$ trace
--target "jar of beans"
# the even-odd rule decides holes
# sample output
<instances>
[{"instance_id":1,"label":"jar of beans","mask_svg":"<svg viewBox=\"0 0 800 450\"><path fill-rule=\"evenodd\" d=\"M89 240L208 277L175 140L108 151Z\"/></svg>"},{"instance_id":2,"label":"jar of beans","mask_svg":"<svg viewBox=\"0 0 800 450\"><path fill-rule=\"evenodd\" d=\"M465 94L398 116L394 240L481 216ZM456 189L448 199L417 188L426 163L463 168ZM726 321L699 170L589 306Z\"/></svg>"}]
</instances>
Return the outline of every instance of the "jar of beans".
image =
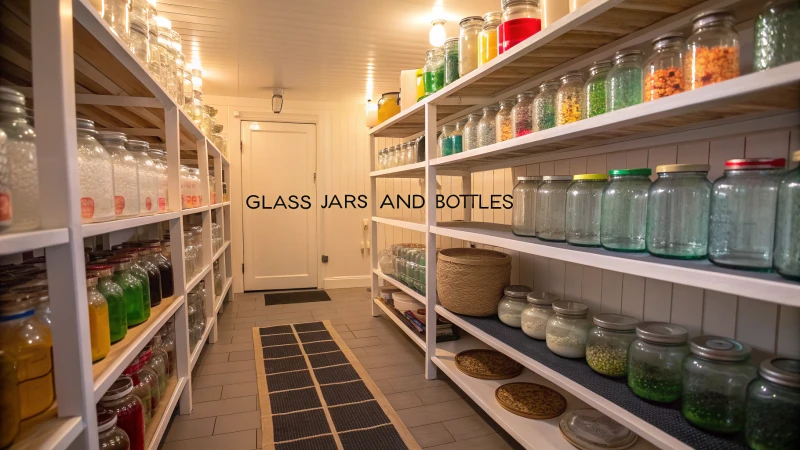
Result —
<instances>
[{"instance_id":1,"label":"jar of beans","mask_svg":"<svg viewBox=\"0 0 800 450\"><path fill-rule=\"evenodd\" d=\"M684 59L684 85L686 90L693 90L711 84L735 78L740 75L739 60L739 36L734 27L736 18L730 12L723 10L712 10L697 15L693 21L693 32L687 41Z\"/></svg>"},{"instance_id":2,"label":"jar of beans","mask_svg":"<svg viewBox=\"0 0 800 450\"><path fill-rule=\"evenodd\" d=\"M533 131L535 132L555 127L556 123L556 98L560 83L555 80L551 80L542 83L539 88L539 92L534 100L533 113Z\"/></svg>"},{"instance_id":3,"label":"jar of beans","mask_svg":"<svg viewBox=\"0 0 800 450\"><path fill-rule=\"evenodd\" d=\"M600 115L606 112L606 84L608 72L614 64L610 61L600 61L594 63L588 71L590 76L585 85L584 90L584 105L582 109L583 118L588 118Z\"/></svg>"},{"instance_id":4,"label":"jar of beans","mask_svg":"<svg viewBox=\"0 0 800 450\"><path fill-rule=\"evenodd\" d=\"M593 319L594 326L589 333L586 345L586 359L589 366L595 371L601 374L612 377L624 377L627 372L628 349L631 342L636 338L635 330L640 321L633 317L617 314L598 314Z\"/></svg>"},{"instance_id":5,"label":"jar of beans","mask_svg":"<svg viewBox=\"0 0 800 450\"><path fill-rule=\"evenodd\" d=\"M638 325L636 329L637 338L631 344L628 351L627 378L627 383L632 392L643 399L655 402L668 403L676 400L681 397L682 383L682 367L684 358L688 355L689 349L687 344L688 330L684 327L675 324L659 322L646 322Z\"/></svg>"},{"instance_id":6,"label":"jar of beans","mask_svg":"<svg viewBox=\"0 0 800 450\"><path fill-rule=\"evenodd\" d=\"M642 103L643 97L643 55L641 51L635 50L624 50L616 53L614 59L614 67L610 70L607 80L607 104L606 108L608 112L619 110L631 106Z\"/></svg>"},{"instance_id":7,"label":"jar of beans","mask_svg":"<svg viewBox=\"0 0 800 450\"><path fill-rule=\"evenodd\" d=\"M683 51L685 44L682 33L667 33L656 38L652 41L653 53L647 60L645 64L644 97L645 102L683 92L684 77L683 72Z\"/></svg>"},{"instance_id":8,"label":"jar of beans","mask_svg":"<svg viewBox=\"0 0 800 450\"><path fill-rule=\"evenodd\" d=\"M513 136L518 137L526 135L531 133L533 129L533 122L532 118L533 106L533 102L536 95L532 92L524 92L517 95L517 104L513 107L512 112Z\"/></svg>"},{"instance_id":9,"label":"jar of beans","mask_svg":"<svg viewBox=\"0 0 800 450\"><path fill-rule=\"evenodd\" d=\"M478 147L487 146L496 143L496 118L500 107L493 105L483 108L483 115L479 123L478 130Z\"/></svg>"},{"instance_id":10,"label":"jar of beans","mask_svg":"<svg viewBox=\"0 0 800 450\"><path fill-rule=\"evenodd\" d=\"M512 110L515 105L515 99L511 98L500 102L499 107L500 107L496 117L496 142L502 142L510 139L514 137L512 127Z\"/></svg>"},{"instance_id":11,"label":"jar of beans","mask_svg":"<svg viewBox=\"0 0 800 450\"><path fill-rule=\"evenodd\" d=\"M557 93L557 98L556 102L557 114L556 124L559 126L578 121L582 118L584 79L582 73L578 71L572 71L561 77L561 85Z\"/></svg>"}]
</instances>

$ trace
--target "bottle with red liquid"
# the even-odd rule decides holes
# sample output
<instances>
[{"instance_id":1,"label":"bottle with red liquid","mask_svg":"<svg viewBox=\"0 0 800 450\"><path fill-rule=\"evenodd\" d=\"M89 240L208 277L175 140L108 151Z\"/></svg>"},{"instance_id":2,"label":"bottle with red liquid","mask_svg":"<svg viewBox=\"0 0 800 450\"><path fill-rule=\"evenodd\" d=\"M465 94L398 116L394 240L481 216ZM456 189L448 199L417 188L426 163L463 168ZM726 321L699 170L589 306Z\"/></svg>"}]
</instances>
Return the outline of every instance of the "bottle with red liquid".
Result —
<instances>
[{"instance_id":1,"label":"bottle with red liquid","mask_svg":"<svg viewBox=\"0 0 800 450\"><path fill-rule=\"evenodd\" d=\"M132 379L128 377L121 377L115 381L102 398L99 403L99 411L108 411L116 414L116 426L122 429L128 437L130 441L130 450L144 450L145 446L145 423L143 407L141 400L133 394L134 385Z\"/></svg>"},{"instance_id":2,"label":"bottle with red liquid","mask_svg":"<svg viewBox=\"0 0 800 450\"><path fill-rule=\"evenodd\" d=\"M541 11L538 0L502 0L502 22L498 28L498 53L501 54L533 35L542 30Z\"/></svg>"}]
</instances>

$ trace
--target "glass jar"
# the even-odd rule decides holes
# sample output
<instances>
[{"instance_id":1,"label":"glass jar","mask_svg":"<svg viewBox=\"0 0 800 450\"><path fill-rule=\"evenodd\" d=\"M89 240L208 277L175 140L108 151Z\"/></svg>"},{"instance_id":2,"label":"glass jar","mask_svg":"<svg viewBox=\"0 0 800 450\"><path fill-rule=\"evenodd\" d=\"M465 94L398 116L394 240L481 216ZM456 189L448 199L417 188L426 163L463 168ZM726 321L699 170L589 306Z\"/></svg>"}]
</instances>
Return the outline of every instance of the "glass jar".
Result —
<instances>
[{"instance_id":1,"label":"glass jar","mask_svg":"<svg viewBox=\"0 0 800 450\"><path fill-rule=\"evenodd\" d=\"M149 10L148 11L149 2L146 0L130 0L130 6L129 21L132 27L134 22L141 24L146 34L148 31L149 24L148 20L148 16Z\"/></svg>"},{"instance_id":2,"label":"glass jar","mask_svg":"<svg viewBox=\"0 0 800 450\"><path fill-rule=\"evenodd\" d=\"M451 84L459 79L459 37L453 37L445 40L443 47L444 53L444 86Z\"/></svg>"},{"instance_id":3,"label":"glass jar","mask_svg":"<svg viewBox=\"0 0 800 450\"><path fill-rule=\"evenodd\" d=\"M0 210L0 233L12 225L12 214L10 206L11 200L11 169L8 158L7 145L8 137L4 131L0 128L0 202L2 202Z\"/></svg>"},{"instance_id":4,"label":"glass jar","mask_svg":"<svg viewBox=\"0 0 800 450\"><path fill-rule=\"evenodd\" d=\"M200 172L199 168L190 168L189 172L191 177L191 185L193 190L193 194L195 207L199 207L204 206L205 200L204 202L202 185L200 179Z\"/></svg>"},{"instance_id":5,"label":"glass jar","mask_svg":"<svg viewBox=\"0 0 800 450\"><path fill-rule=\"evenodd\" d=\"M797 238L800 234L800 165L783 175L779 189L774 251L774 267L784 277L800 281L800 239ZM792 160L800 163L800 150L794 152Z\"/></svg>"},{"instance_id":6,"label":"glass jar","mask_svg":"<svg viewBox=\"0 0 800 450\"><path fill-rule=\"evenodd\" d=\"M385 149L378 151L376 160L375 161L375 166L374 170L377 171L386 169L385 168Z\"/></svg>"},{"instance_id":7,"label":"glass jar","mask_svg":"<svg viewBox=\"0 0 800 450\"><path fill-rule=\"evenodd\" d=\"M453 145L454 145L455 140L452 138L455 133L456 129L456 125L444 125L442 133L440 137L441 147L441 156L448 156L454 154L455 150Z\"/></svg>"},{"instance_id":8,"label":"glass jar","mask_svg":"<svg viewBox=\"0 0 800 450\"><path fill-rule=\"evenodd\" d=\"M643 99L643 77L644 73L643 60L643 52L636 50L624 50L616 53L614 59L614 66L609 72L607 76L607 84L606 88L607 98L606 110L610 112L622 109L631 106L642 103Z\"/></svg>"},{"instance_id":9,"label":"glass jar","mask_svg":"<svg viewBox=\"0 0 800 450\"><path fill-rule=\"evenodd\" d=\"M133 383L133 394L142 401L145 427L147 427L152 419L158 404L159 400L157 379L155 374L151 369L147 368L145 364L141 359L141 353L134 360L123 372L123 376L130 377Z\"/></svg>"},{"instance_id":10,"label":"glass jar","mask_svg":"<svg viewBox=\"0 0 800 450\"><path fill-rule=\"evenodd\" d=\"M5 448L10 446L19 431L20 419L20 404L19 393L17 387L17 367L16 360L10 352L0 346L0 392L2 392L2 398L0 401L0 433L0 448Z\"/></svg>"},{"instance_id":11,"label":"glass jar","mask_svg":"<svg viewBox=\"0 0 800 450\"><path fill-rule=\"evenodd\" d=\"M92 362L94 363L101 360L106 357L110 349L110 335L109 312L107 301L97 288L99 278L89 275L86 280L87 292L87 299L89 314L90 340L91 346Z\"/></svg>"},{"instance_id":12,"label":"glass jar","mask_svg":"<svg viewBox=\"0 0 800 450\"><path fill-rule=\"evenodd\" d=\"M513 188L512 231L514 235L526 237L536 237L536 232L535 222L536 214L536 201L537 193L542 177L536 176L521 176L517 178L518 184Z\"/></svg>"},{"instance_id":13,"label":"glass jar","mask_svg":"<svg viewBox=\"0 0 800 450\"><path fill-rule=\"evenodd\" d=\"M613 65L611 61L600 61L594 63L589 70L590 77L586 82L584 89L584 105L582 110L583 118L588 118L600 115L606 113L606 89L607 75Z\"/></svg>"},{"instance_id":14,"label":"glass jar","mask_svg":"<svg viewBox=\"0 0 800 450\"><path fill-rule=\"evenodd\" d=\"M645 63L645 70L643 98L645 102L653 100L683 92L684 88L683 59L683 52L685 45L684 34L675 32L671 32L655 38L652 42L653 52Z\"/></svg>"},{"instance_id":15,"label":"glass jar","mask_svg":"<svg viewBox=\"0 0 800 450\"><path fill-rule=\"evenodd\" d=\"M739 60L739 35L735 28L735 17L730 12L723 10L711 10L697 15L693 20L693 32L686 42L686 48L684 56L684 90L693 90L711 84L738 77L740 73Z\"/></svg>"},{"instance_id":16,"label":"glass jar","mask_svg":"<svg viewBox=\"0 0 800 450\"><path fill-rule=\"evenodd\" d=\"M400 112L400 92L388 92L383 94L378 102L378 123L382 123L394 116Z\"/></svg>"},{"instance_id":17,"label":"glass jar","mask_svg":"<svg viewBox=\"0 0 800 450\"><path fill-rule=\"evenodd\" d=\"M112 32L118 36L126 45L129 43L129 26L130 0L105 0L105 8L103 12L103 18L108 24Z\"/></svg>"},{"instance_id":18,"label":"glass jar","mask_svg":"<svg viewBox=\"0 0 800 450\"><path fill-rule=\"evenodd\" d=\"M713 336L699 336L690 341L690 355L685 358L683 362L681 407L683 416L691 423L700 428L711 432L729 434L739 432L744 426L746 393L748 384L756 377L756 368L749 363L751 348L732 339Z\"/></svg>"},{"instance_id":19,"label":"glass jar","mask_svg":"<svg viewBox=\"0 0 800 450\"><path fill-rule=\"evenodd\" d=\"M609 181L606 185L603 192L601 210L601 244L605 249L617 251L634 252L642 252L646 250L646 225L648 198L648 194L651 182L649 177L652 171L648 167L638 169L622 169L609 171Z\"/></svg>"},{"instance_id":20,"label":"glass jar","mask_svg":"<svg viewBox=\"0 0 800 450\"><path fill-rule=\"evenodd\" d=\"M482 29L479 36L479 44L478 63L479 67L487 63L493 59L498 55L498 28L502 21L502 12L489 12L484 15Z\"/></svg>"},{"instance_id":21,"label":"glass jar","mask_svg":"<svg viewBox=\"0 0 800 450\"><path fill-rule=\"evenodd\" d=\"M712 184L708 181L707 176L710 166L701 164L676 164L657 166L658 179L650 186L648 197L647 222L646 237L647 251L654 256L681 259L705 259L707 254L709 210Z\"/></svg>"},{"instance_id":22,"label":"glass jar","mask_svg":"<svg viewBox=\"0 0 800 450\"><path fill-rule=\"evenodd\" d=\"M113 163L111 157L95 138L96 133L93 121L85 119L77 119L78 155L81 200L80 198L81 215L83 223L92 223L110 220L115 218L115 209L113 175Z\"/></svg>"},{"instance_id":23,"label":"glass jar","mask_svg":"<svg viewBox=\"0 0 800 450\"><path fill-rule=\"evenodd\" d=\"M550 26L555 22L564 16L569 13L569 0L543 0L542 5L542 27L546 28Z\"/></svg>"},{"instance_id":24,"label":"glass jar","mask_svg":"<svg viewBox=\"0 0 800 450\"><path fill-rule=\"evenodd\" d=\"M553 80L544 82L540 85L538 94L534 100L533 107L533 132L545 130L556 126L556 100L558 91L560 84L558 81Z\"/></svg>"},{"instance_id":25,"label":"glass jar","mask_svg":"<svg viewBox=\"0 0 800 450\"><path fill-rule=\"evenodd\" d=\"M189 193L189 186L190 180L189 169L186 165L181 165L179 173L180 179L180 187L181 195L182 209L188 209L192 208L192 199Z\"/></svg>"},{"instance_id":26,"label":"glass jar","mask_svg":"<svg viewBox=\"0 0 800 450\"><path fill-rule=\"evenodd\" d=\"M151 312L149 307L156 306L153 302L154 300L154 291L151 287L149 280L150 280L150 275L145 267L141 264L139 252L135 249L125 249L125 251L120 252L114 257L108 260L114 262L121 258L129 260L131 264L130 269L131 274L139 280L143 289L143 303L150 306L145 308L145 313L149 319L149 317ZM160 298L156 300L160 302Z\"/></svg>"},{"instance_id":27,"label":"glass jar","mask_svg":"<svg viewBox=\"0 0 800 450\"><path fill-rule=\"evenodd\" d=\"M162 347L166 352L169 358L169 364L168 368L170 377L175 377L176 375L175 371L176 367L176 344L174 336L174 323L171 318L170 320L161 331L162 339Z\"/></svg>"},{"instance_id":28,"label":"glass jar","mask_svg":"<svg viewBox=\"0 0 800 450\"><path fill-rule=\"evenodd\" d=\"M582 73L578 71L572 71L561 77L561 85L557 92L556 103L557 114L556 121L557 126L563 125L581 120L583 114L582 109L584 101L583 99L584 81Z\"/></svg>"},{"instance_id":29,"label":"glass jar","mask_svg":"<svg viewBox=\"0 0 800 450\"><path fill-rule=\"evenodd\" d=\"M800 4L795 0L774 0L766 3L763 8L755 23L755 46L754 71L760 71L800 60Z\"/></svg>"},{"instance_id":30,"label":"glass jar","mask_svg":"<svg viewBox=\"0 0 800 450\"><path fill-rule=\"evenodd\" d=\"M463 136L464 128L467 122L466 120L461 120L456 123L455 129L449 138L451 142L452 154L457 154L463 152Z\"/></svg>"},{"instance_id":31,"label":"glass jar","mask_svg":"<svg viewBox=\"0 0 800 450\"><path fill-rule=\"evenodd\" d=\"M167 354L161 347L160 336L156 335L152 343L144 348L142 360L146 366L156 375L156 380L158 388L159 400L166 394L166 388L168 380L168 358ZM158 338L158 347L154 343Z\"/></svg>"},{"instance_id":32,"label":"glass jar","mask_svg":"<svg viewBox=\"0 0 800 450\"><path fill-rule=\"evenodd\" d=\"M135 276L131 272L131 262L130 258L117 258L108 261L114 266L114 275L111 280L122 288L127 314L126 313L127 325L129 328L140 324L146 321L150 315L149 292L146 303L144 299L144 290L142 282Z\"/></svg>"},{"instance_id":33,"label":"glass jar","mask_svg":"<svg viewBox=\"0 0 800 450\"><path fill-rule=\"evenodd\" d=\"M778 191L785 162L784 158L772 159L756 159L734 159L726 162L724 174L713 183L710 211L708 257L715 264L727 267L766 271L773 267L773 250Z\"/></svg>"},{"instance_id":34,"label":"glass jar","mask_svg":"<svg viewBox=\"0 0 800 450\"><path fill-rule=\"evenodd\" d=\"M484 21L482 17L476 16L471 16L462 19L459 23L460 30L458 51L459 61L459 76L462 77L474 70L479 66L479 57L480 37L483 27Z\"/></svg>"},{"instance_id":35,"label":"glass jar","mask_svg":"<svg viewBox=\"0 0 800 450\"><path fill-rule=\"evenodd\" d=\"M154 241L147 244L148 256L146 256L148 262L152 263L158 268L160 275L162 298L171 298L174 294L174 290L173 269L172 264L169 259L162 254L162 244L158 241Z\"/></svg>"},{"instance_id":36,"label":"glass jar","mask_svg":"<svg viewBox=\"0 0 800 450\"><path fill-rule=\"evenodd\" d=\"M147 248L136 248L136 256L135 263L143 268L147 273L150 292L151 306L154 307L159 305L164 297L161 291L161 272L156 260L150 257L151 250ZM132 255L135 253L128 253Z\"/></svg>"},{"instance_id":37,"label":"glass jar","mask_svg":"<svg viewBox=\"0 0 800 450\"><path fill-rule=\"evenodd\" d=\"M548 349L560 356L568 358L585 358L586 343L591 322L587 319L588 306L582 303L567 301L558 301L551 304L555 315L551 316L546 325L546 341Z\"/></svg>"},{"instance_id":38,"label":"glass jar","mask_svg":"<svg viewBox=\"0 0 800 450\"><path fill-rule=\"evenodd\" d=\"M115 413L117 418L116 426L122 429L126 434L130 441L130 450L144 450L145 446L145 406L138 396L133 393L134 387L133 381L130 377L122 376L115 381L103 396L99 403L99 409L110 412Z\"/></svg>"},{"instance_id":39,"label":"glass jar","mask_svg":"<svg viewBox=\"0 0 800 450\"><path fill-rule=\"evenodd\" d=\"M466 151L473 150L478 148L478 135L479 123L482 116L481 114L470 114L466 123L463 129L463 150Z\"/></svg>"},{"instance_id":40,"label":"glass jar","mask_svg":"<svg viewBox=\"0 0 800 450\"><path fill-rule=\"evenodd\" d=\"M114 177L114 195L115 215L121 218L136 216L139 212L139 204L138 167L136 159L125 147L128 138L122 132L102 131L97 133L97 140L111 157Z\"/></svg>"},{"instance_id":41,"label":"glass jar","mask_svg":"<svg viewBox=\"0 0 800 450\"><path fill-rule=\"evenodd\" d=\"M631 343L636 337L635 330L640 321L633 317L617 314L599 314L593 317L594 326L589 332L586 345L586 362L596 372L609 377L624 377L627 372L628 349Z\"/></svg>"},{"instance_id":42,"label":"glass jar","mask_svg":"<svg viewBox=\"0 0 800 450\"><path fill-rule=\"evenodd\" d=\"M114 267L111 265L91 265L86 268L87 274L98 278L97 289L106 301L108 310L108 325L109 329L110 343L115 343L123 339L127 333L127 312L123 289L120 285L113 281Z\"/></svg>"},{"instance_id":43,"label":"glass jar","mask_svg":"<svg viewBox=\"0 0 800 450\"><path fill-rule=\"evenodd\" d=\"M542 184L538 187L536 198L536 205L535 221L536 235L539 239L547 241L564 242L566 238L565 235L565 223L567 190L572 180L572 176L544 176Z\"/></svg>"},{"instance_id":44,"label":"glass jar","mask_svg":"<svg viewBox=\"0 0 800 450\"><path fill-rule=\"evenodd\" d=\"M555 313L551 305L561 299L555 294L544 292L532 292L527 295L527 300L528 304L521 314L521 328L525 335L534 339L541 340L546 340L546 327L549 320Z\"/></svg>"},{"instance_id":45,"label":"glass jar","mask_svg":"<svg viewBox=\"0 0 800 450\"><path fill-rule=\"evenodd\" d=\"M496 130L496 118L500 107L494 106L488 106L483 108L483 115L478 126L478 147L484 147L496 143L496 139L497 135Z\"/></svg>"},{"instance_id":46,"label":"glass jar","mask_svg":"<svg viewBox=\"0 0 800 450\"><path fill-rule=\"evenodd\" d=\"M444 85L444 51L440 48L434 48L428 50L426 54L426 61L424 67L424 77L425 95L427 96L439 91Z\"/></svg>"},{"instance_id":47,"label":"glass jar","mask_svg":"<svg viewBox=\"0 0 800 450\"><path fill-rule=\"evenodd\" d=\"M158 27L156 22L157 16L154 14L151 19L148 14L148 35L149 57L148 68L153 77L163 85L164 85L164 76L162 68L162 51L163 47L159 45L158 38Z\"/></svg>"},{"instance_id":48,"label":"glass jar","mask_svg":"<svg viewBox=\"0 0 800 450\"><path fill-rule=\"evenodd\" d=\"M628 350L627 383L632 392L643 399L655 402L668 403L676 400L681 396L682 384L682 364L689 351L687 343L688 330L680 325L658 322L645 322L637 326L636 331L637 338L632 342Z\"/></svg>"},{"instance_id":49,"label":"glass jar","mask_svg":"<svg viewBox=\"0 0 800 450\"><path fill-rule=\"evenodd\" d=\"M504 288L504 296L498 304L498 316L501 322L509 326L517 328L521 328L521 312L528 306L527 295L532 291L530 287L522 285L511 285Z\"/></svg>"},{"instance_id":50,"label":"glass jar","mask_svg":"<svg viewBox=\"0 0 800 450\"><path fill-rule=\"evenodd\" d=\"M182 52L182 47L180 34L173 29L170 34L170 40L171 46L175 60L174 69L174 79L172 87L174 89L173 93L175 102L180 106L182 106L184 101L183 86L183 75L185 68L185 58Z\"/></svg>"},{"instance_id":51,"label":"glass jar","mask_svg":"<svg viewBox=\"0 0 800 450\"><path fill-rule=\"evenodd\" d=\"M149 35L146 23L133 20L130 23L130 42L129 46L131 51L143 65L148 66L150 58L150 50Z\"/></svg>"},{"instance_id":52,"label":"glass jar","mask_svg":"<svg viewBox=\"0 0 800 450\"><path fill-rule=\"evenodd\" d=\"M514 137L512 111L516 103L516 99L508 99L499 103L499 110L496 116L496 142L502 142L510 139Z\"/></svg>"},{"instance_id":53,"label":"glass jar","mask_svg":"<svg viewBox=\"0 0 800 450\"><path fill-rule=\"evenodd\" d=\"M750 448L757 450L779 449L784 450L797 449L800 445L800 430L797 426L800 421L800 360L783 358L772 358L761 363L758 373L759 377L751 382L747 389L745 431L745 438Z\"/></svg>"},{"instance_id":54,"label":"glass jar","mask_svg":"<svg viewBox=\"0 0 800 450\"><path fill-rule=\"evenodd\" d=\"M176 77L177 70L175 50L172 46L172 38L171 21L163 16L157 16L159 54L160 58L162 79L162 84L168 94L173 98L176 91L177 82Z\"/></svg>"},{"instance_id":55,"label":"glass jar","mask_svg":"<svg viewBox=\"0 0 800 450\"><path fill-rule=\"evenodd\" d=\"M134 140L128 140L126 147L133 155L137 163L137 167L139 191L139 210L140 214L145 215L155 214L158 210L158 182L159 174L153 161L147 154L149 150L149 145L146 141Z\"/></svg>"},{"instance_id":56,"label":"glass jar","mask_svg":"<svg viewBox=\"0 0 800 450\"><path fill-rule=\"evenodd\" d=\"M515 137L520 137L532 133L533 127L533 104L536 93L530 92L531 91L518 94L516 104L512 110L512 135Z\"/></svg>"},{"instance_id":57,"label":"glass jar","mask_svg":"<svg viewBox=\"0 0 800 450\"><path fill-rule=\"evenodd\" d=\"M151 150L147 152L147 154L153 162L157 174L158 204L158 212L162 213L168 211L168 168L166 158L166 152L159 150Z\"/></svg>"},{"instance_id":58,"label":"glass jar","mask_svg":"<svg viewBox=\"0 0 800 450\"><path fill-rule=\"evenodd\" d=\"M567 190L565 228L565 236L567 243L578 246L598 247L601 245L600 238L600 228L602 195L608 177L604 174L583 174L573 176L573 181Z\"/></svg>"},{"instance_id":59,"label":"glass jar","mask_svg":"<svg viewBox=\"0 0 800 450\"><path fill-rule=\"evenodd\" d=\"M538 0L502 0L501 4L503 12L502 15L502 22L498 28L498 53L502 54L526 39L541 31L542 27L541 16L541 12Z\"/></svg>"},{"instance_id":60,"label":"glass jar","mask_svg":"<svg viewBox=\"0 0 800 450\"><path fill-rule=\"evenodd\" d=\"M219 264L219 260L214 262L213 269L213 276L215 296L218 297L222 294L223 284L224 281L220 269Z\"/></svg>"},{"instance_id":61,"label":"glass jar","mask_svg":"<svg viewBox=\"0 0 800 450\"><path fill-rule=\"evenodd\" d=\"M115 412L111 411L102 411L97 414L99 448L103 450L129 450L131 444L127 433L120 428L116 426L117 422L117 416Z\"/></svg>"},{"instance_id":62,"label":"glass jar","mask_svg":"<svg viewBox=\"0 0 800 450\"><path fill-rule=\"evenodd\" d=\"M5 147L9 164L5 170L10 170L10 205L12 213L11 224L4 232L19 232L32 230L40 227L39 182L35 136L34 128L28 124L25 106L25 97L21 93L6 86L0 86L0 128L5 134L7 139Z\"/></svg>"}]
</instances>

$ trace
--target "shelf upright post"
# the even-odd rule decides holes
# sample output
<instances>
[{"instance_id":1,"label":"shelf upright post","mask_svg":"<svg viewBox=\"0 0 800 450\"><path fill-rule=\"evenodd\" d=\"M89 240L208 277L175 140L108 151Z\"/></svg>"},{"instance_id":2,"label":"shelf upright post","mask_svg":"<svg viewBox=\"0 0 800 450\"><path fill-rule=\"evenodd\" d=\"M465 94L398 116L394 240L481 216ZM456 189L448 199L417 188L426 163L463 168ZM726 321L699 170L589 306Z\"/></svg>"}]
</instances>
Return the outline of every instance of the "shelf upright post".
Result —
<instances>
[{"instance_id":1,"label":"shelf upright post","mask_svg":"<svg viewBox=\"0 0 800 450\"><path fill-rule=\"evenodd\" d=\"M371 272L371 312L373 317L379 317L380 310L373 300L380 297L379 288L379 280L373 269L378 269L378 257L379 251L375 247L377 244L377 223L372 220L372 217L376 217L377 213L377 192L376 185L378 180L374 177L370 177L370 197L371 201L370 208L371 213L370 220L370 241L368 247L371 257L371 265L373 270ZM377 169L376 163L375 146L375 136L371 134L369 137L370 143L369 147L370 157L370 172Z\"/></svg>"},{"instance_id":2,"label":"shelf upright post","mask_svg":"<svg viewBox=\"0 0 800 450\"><path fill-rule=\"evenodd\" d=\"M211 205L208 154L208 141L204 136L197 141L196 148L201 181L201 190L204 194L204 205ZM203 245L203 270L213 265L213 254L211 232L211 211L210 209L201 213L202 223L202 230L201 237ZM211 316L207 315L214 312L213 272L209 269L204 278L206 289L205 307L207 323L210 323ZM216 341L216 323L212 329L214 340L212 343ZM202 341L199 345L203 345Z\"/></svg>"},{"instance_id":3,"label":"shelf upright post","mask_svg":"<svg viewBox=\"0 0 800 450\"><path fill-rule=\"evenodd\" d=\"M464 199L468 198L466 196L472 194L471 181L471 172L463 176L462 177L462 194L465 195ZM472 222L472 201L471 197L469 201L465 200L465 204L463 220L466 222Z\"/></svg>"},{"instance_id":4,"label":"shelf upright post","mask_svg":"<svg viewBox=\"0 0 800 450\"><path fill-rule=\"evenodd\" d=\"M30 4L31 26L32 78L34 90L34 118L38 133L36 137L40 189L41 229L68 228L69 243L47 248L47 269L52 312L54 319L51 329L54 347L53 352L56 394L58 399L58 413L60 417L81 417L85 427L70 448L98 450L97 428L92 369L82 231L76 124L72 0L44 0Z\"/></svg>"},{"instance_id":5,"label":"shelf upright post","mask_svg":"<svg viewBox=\"0 0 800 450\"><path fill-rule=\"evenodd\" d=\"M431 166L430 161L437 156L437 106L429 102L425 107L425 139L426 147L425 170L425 185L426 225L425 229L426 247L426 352L425 379L436 379L437 369L432 360L436 353L437 316L435 310L435 306L437 302L436 289L436 236L430 232L430 227L436 226L436 166Z\"/></svg>"}]
</instances>

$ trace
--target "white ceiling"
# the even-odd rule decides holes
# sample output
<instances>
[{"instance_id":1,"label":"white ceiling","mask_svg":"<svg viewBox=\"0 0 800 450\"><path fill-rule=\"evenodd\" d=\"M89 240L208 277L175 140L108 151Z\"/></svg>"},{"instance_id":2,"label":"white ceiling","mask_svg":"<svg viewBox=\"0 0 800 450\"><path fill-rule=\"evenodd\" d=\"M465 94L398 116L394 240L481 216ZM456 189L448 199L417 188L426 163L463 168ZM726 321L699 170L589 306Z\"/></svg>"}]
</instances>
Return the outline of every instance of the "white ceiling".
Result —
<instances>
[{"instance_id":1,"label":"white ceiling","mask_svg":"<svg viewBox=\"0 0 800 450\"><path fill-rule=\"evenodd\" d=\"M204 93L214 95L269 98L274 87L285 87L287 99L318 100L366 99L368 94L368 80L373 82L373 102L384 92L399 90L399 74L401 70L420 68L424 63L425 51L429 48L428 35L432 18L442 17L448 20L446 27L448 36L458 36L458 20L464 16L479 15L501 9L499 0L165 0L158 0L158 12L172 21L173 28L181 34L184 53L189 61L199 61L203 69Z\"/></svg>"}]
</instances>

